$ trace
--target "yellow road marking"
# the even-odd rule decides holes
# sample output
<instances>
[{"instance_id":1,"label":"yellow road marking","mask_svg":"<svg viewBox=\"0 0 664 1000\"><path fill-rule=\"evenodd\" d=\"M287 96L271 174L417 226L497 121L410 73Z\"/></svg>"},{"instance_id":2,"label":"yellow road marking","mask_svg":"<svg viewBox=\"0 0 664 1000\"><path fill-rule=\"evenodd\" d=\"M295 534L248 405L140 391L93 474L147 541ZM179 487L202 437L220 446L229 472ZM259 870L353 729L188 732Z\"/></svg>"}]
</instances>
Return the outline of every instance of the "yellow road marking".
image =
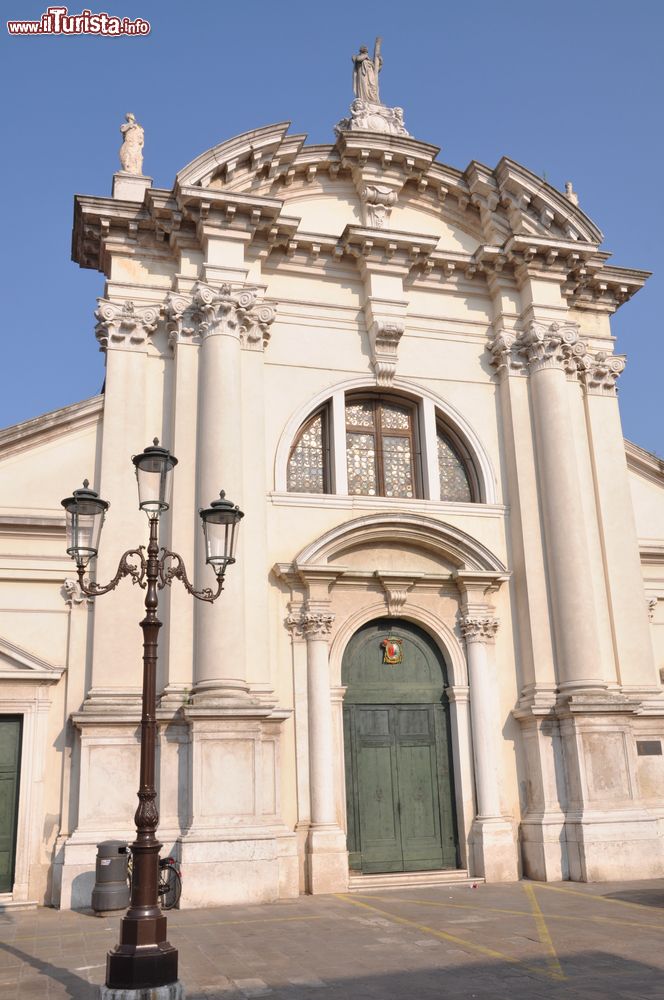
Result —
<instances>
[{"instance_id":1,"label":"yellow road marking","mask_svg":"<svg viewBox=\"0 0 664 1000\"><path fill-rule=\"evenodd\" d=\"M400 916L390 911L381 909L345 895L339 894L334 894L336 898L350 904L379 914L388 918L392 921L415 929L444 941L452 943L468 950L476 952L490 958L500 960L519 967L526 971L546 978L560 980L560 975L554 975L551 971L533 966L511 956L471 941Z\"/></svg>"},{"instance_id":2,"label":"yellow road marking","mask_svg":"<svg viewBox=\"0 0 664 1000\"><path fill-rule=\"evenodd\" d=\"M391 896L383 901L411 904L421 906L458 909L508 915L531 916L530 911L505 908L493 907L479 904L475 905L396 897ZM617 924L622 927L633 927L664 931L664 924L652 924L636 921L594 915L580 916L568 914L549 914L545 916L547 920L557 920L580 921L586 924L590 921L612 924ZM353 896L366 899L373 899L376 897L354 892Z\"/></svg>"},{"instance_id":3,"label":"yellow road marking","mask_svg":"<svg viewBox=\"0 0 664 1000\"><path fill-rule=\"evenodd\" d=\"M553 977L559 979L563 980L567 978L562 969L550 934L543 914L535 895L532 885L528 882L522 882L522 886L531 906L532 913L540 940L545 949L548 953L547 963L550 971Z\"/></svg>"},{"instance_id":4,"label":"yellow road marking","mask_svg":"<svg viewBox=\"0 0 664 1000\"><path fill-rule=\"evenodd\" d=\"M565 889L538 882L533 884L539 888L568 895L580 896L585 899L589 899L615 905L631 908L635 908L642 912L647 908L644 904L632 903L627 901L611 899L606 897L571 889Z\"/></svg>"}]
</instances>

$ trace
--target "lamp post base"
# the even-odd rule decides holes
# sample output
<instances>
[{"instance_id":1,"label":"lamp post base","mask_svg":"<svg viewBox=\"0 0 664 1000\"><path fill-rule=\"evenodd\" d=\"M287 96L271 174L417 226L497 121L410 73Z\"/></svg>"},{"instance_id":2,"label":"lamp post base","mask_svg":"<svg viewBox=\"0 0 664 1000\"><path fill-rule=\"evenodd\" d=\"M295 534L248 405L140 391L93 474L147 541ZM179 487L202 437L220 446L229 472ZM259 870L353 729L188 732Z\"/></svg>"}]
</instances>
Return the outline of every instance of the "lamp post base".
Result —
<instances>
[{"instance_id":1,"label":"lamp post base","mask_svg":"<svg viewBox=\"0 0 664 1000\"><path fill-rule=\"evenodd\" d=\"M167 985L156 987L145 987L138 989L117 989L106 986L99 987L99 1000L185 1000L185 992L184 987L180 980Z\"/></svg>"},{"instance_id":2,"label":"lamp post base","mask_svg":"<svg viewBox=\"0 0 664 1000\"><path fill-rule=\"evenodd\" d=\"M106 988L112 991L119 991L119 995L127 990L132 997L137 990L140 997L140 991L147 990L151 1000L157 1000L157 995L149 994L150 990L162 989L166 990L177 983L178 973L178 951L163 939L160 943L143 945L120 944L107 954L106 979ZM171 995L166 992L162 995L170 1000Z\"/></svg>"}]
</instances>

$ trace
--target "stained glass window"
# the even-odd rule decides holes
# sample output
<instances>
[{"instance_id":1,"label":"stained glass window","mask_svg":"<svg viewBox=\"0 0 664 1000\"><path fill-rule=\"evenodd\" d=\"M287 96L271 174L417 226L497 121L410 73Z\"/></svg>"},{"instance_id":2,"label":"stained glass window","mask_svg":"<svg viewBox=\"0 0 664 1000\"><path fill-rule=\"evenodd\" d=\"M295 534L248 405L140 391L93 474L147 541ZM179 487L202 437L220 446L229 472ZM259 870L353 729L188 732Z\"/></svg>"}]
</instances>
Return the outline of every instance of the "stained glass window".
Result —
<instances>
[{"instance_id":1,"label":"stained glass window","mask_svg":"<svg viewBox=\"0 0 664 1000\"><path fill-rule=\"evenodd\" d=\"M325 493L325 413L320 410L305 426L301 432L291 452L288 464L287 489L291 492L314 493Z\"/></svg>"},{"instance_id":2,"label":"stained glass window","mask_svg":"<svg viewBox=\"0 0 664 1000\"><path fill-rule=\"evenodd\" d=\"M346 403L346 437L348 488L351 495L380 496L406 498L416 497L413 449L413 407L377 398L361 400L351 400Z\"/></svg>"},{"instance_id":3,"label":"stained glass window","mask_svg":"<svg viewBox=\"0 0 664 1000\"><path fill-rule=\"evenodd\" d=\"M437 446L440 483L440 499L446 501L471 502L473 498L469 478L463 461L447 435L439 428L437 435Z\"/></svg>"}]
</instances>

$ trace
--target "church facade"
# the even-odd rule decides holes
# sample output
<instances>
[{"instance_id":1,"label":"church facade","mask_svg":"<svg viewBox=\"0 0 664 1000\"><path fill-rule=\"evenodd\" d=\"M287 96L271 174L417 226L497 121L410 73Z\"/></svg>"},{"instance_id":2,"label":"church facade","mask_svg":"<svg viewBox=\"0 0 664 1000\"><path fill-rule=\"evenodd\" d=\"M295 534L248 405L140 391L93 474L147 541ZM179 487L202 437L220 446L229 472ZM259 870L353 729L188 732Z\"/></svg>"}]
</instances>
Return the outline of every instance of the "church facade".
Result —
<instances>
[{"instance_id":1,"label":"church facade","mask_svg":"<svg viewBox=\"0 0 664 1000\"><path fill-rule=\"evenodd\" d=\"M400 881L647 878L662 874L664 811L664 464L623 439L615 385L626 360L615 353L609 318L647 280L647 273L614 266L571 188L564 194L507 157L492 169L474 161L463 171L438 161L438 148L407 135L401 111L365 99L375 62L333 145L311 145L281 122L222 142L179 170L171 189L156 189L140 169L141 136L133 135L110 197L75 197L73 260L105 275L95 326L106 369L103 394L0 432L0 741L6 823L0 837L0 888L6 901L89 906L97 841L131 836L136 801L141 684L141 594L126 582L104 598L86 599L67 556L61 500L86 476L110 505L92 575L101 584L113 576L121 553L147 541L129 460L156 436L178 458L171 507L160 523L161 544L181 554L197 587L211 585L197 511L223 490L244 512L237 560L215 605L201 605L176 586L161 591L158 684L160 841L182 861L182 907L256 901Z\"/></svg>"}]
</instances>

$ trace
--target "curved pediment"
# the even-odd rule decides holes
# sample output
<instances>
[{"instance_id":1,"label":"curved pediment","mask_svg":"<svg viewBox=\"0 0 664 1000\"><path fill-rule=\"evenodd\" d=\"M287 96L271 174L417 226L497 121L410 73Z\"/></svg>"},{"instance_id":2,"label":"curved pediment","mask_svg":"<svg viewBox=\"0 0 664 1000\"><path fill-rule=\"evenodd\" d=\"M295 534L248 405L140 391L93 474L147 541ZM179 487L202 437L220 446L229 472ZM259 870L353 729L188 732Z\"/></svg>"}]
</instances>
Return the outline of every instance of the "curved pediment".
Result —
<instances>
[{"instance_id":1,"label":"curved pediment","mask_svg":"<svg viewBox=\"0 0 664 1000\"><path fill-rule=\"evenodd\" d=\"M420 568L425 571L436 566L458 572L471 572L504 574L506 569L502 562L483 544L457 527L430 517L404 513L374 514L359 518L338 526L327 532L301 551L293 562L299 571L311 566L334 566L341 562L357 564L357 555L374 560L378 551L384 556L388 552L409 552L417 555L422 564Z\"/></svg>"},{"instance_id":2,"label":"curved pediment","mask_svg":"<svg viewBox=\"0 0 664 1000\"><path fill-rule=\"evenodd\" d=\"M603 238L600 229L583 213L573 192L561 193L525 167L504 156L494 170L473 160L463 172L436 161L439 148L408 137L358 132L340 134L333 145L305 145L306 135L288 135L289 122L281 122L248 131L221 143L199 155L176 175L176 190L198 189L279 200L283 215L291 219L302 233L340 234L346 225L361 225L437 237L437 250L474 253L482 243L501 247L513 236L552 238L597 246Z\"/></svg>"}]
</instances>

